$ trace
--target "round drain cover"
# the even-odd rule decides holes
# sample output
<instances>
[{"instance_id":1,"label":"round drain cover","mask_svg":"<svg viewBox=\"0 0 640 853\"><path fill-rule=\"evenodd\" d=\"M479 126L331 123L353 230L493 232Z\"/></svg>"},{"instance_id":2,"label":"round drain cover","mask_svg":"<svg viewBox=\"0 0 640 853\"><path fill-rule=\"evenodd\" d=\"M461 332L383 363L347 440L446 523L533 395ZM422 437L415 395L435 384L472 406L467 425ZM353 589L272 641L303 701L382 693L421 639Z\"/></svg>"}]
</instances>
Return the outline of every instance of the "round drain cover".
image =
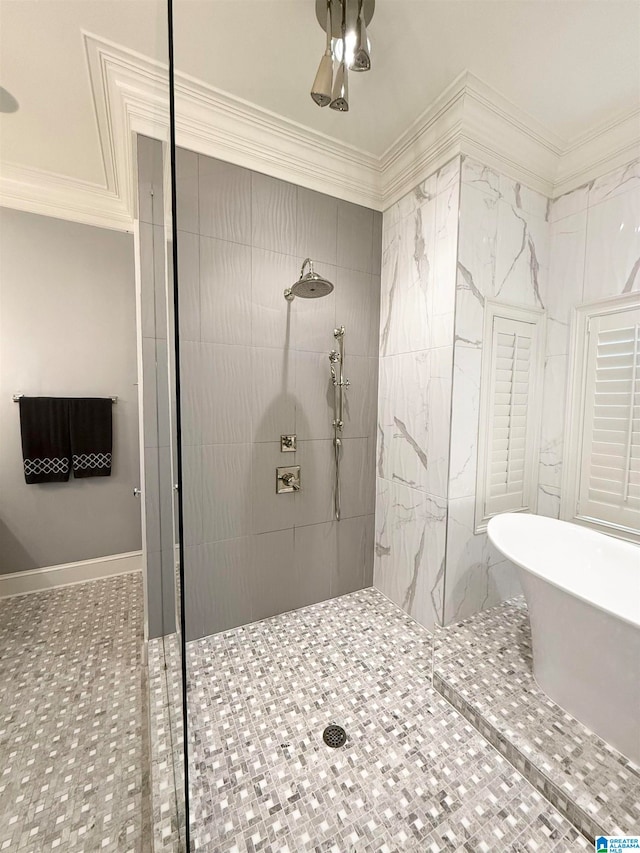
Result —
<instances>
[{"instance_id":1,"label":"round drain cover","mask_svg":"<svg viewBox=\"0 0 640 853\"><path fill-rule=\"evenodd\" d=\"M324 729L323 736L324 741L330 748L337 748L341 747L346 743L347 737L345 730L339 726L333 724Z\"/></svg>"}]
</instances>

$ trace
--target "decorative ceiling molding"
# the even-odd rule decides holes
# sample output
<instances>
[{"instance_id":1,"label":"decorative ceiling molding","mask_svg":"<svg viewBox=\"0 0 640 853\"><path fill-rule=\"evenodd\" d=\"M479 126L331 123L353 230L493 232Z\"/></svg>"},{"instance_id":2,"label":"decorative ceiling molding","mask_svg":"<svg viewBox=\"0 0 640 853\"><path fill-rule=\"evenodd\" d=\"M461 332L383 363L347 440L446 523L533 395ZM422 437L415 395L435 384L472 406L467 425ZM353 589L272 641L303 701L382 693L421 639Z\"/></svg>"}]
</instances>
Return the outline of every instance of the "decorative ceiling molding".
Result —
<instances>
[{"instance_id":1,"label":"decorative ceiling molding","mask_svg":"<svg viewBox=\"0 0 640 853\"><path fill-rule=\"evenodd\" d=\"M379 158L182 74L176 74L176 141L180 146L378 210L383 211L454 156L466 153L545 195L556 197L640 155L640 109L620 117L567 143L469 72L463 73ZM168 75L166 65L89 33L82 33L106 180L103 186L3 162L0 178L0 205L112 228L131 230L135 214L135 133L168 139Z\"/></svg>"}]
</instances>

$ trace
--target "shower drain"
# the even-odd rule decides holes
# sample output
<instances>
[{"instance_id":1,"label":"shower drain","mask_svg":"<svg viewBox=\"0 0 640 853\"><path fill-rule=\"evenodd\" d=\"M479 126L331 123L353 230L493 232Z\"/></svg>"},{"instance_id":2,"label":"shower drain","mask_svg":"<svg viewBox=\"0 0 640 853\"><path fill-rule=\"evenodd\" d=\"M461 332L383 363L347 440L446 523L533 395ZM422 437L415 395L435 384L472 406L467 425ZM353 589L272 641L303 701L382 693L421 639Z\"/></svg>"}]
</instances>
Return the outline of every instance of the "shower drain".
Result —
<instances>
[{"instance_id":1,"label":"shower drain","mask_svg":"<svg viewBox=\"0 0 640 853\"><path fill-rule=\"evenodd\" d=\"M347 739L346 731L340 726L332 724L325 728L323 735L324 742L331 748L338 748L343 746Z\"/></svg>"}]
</instances>

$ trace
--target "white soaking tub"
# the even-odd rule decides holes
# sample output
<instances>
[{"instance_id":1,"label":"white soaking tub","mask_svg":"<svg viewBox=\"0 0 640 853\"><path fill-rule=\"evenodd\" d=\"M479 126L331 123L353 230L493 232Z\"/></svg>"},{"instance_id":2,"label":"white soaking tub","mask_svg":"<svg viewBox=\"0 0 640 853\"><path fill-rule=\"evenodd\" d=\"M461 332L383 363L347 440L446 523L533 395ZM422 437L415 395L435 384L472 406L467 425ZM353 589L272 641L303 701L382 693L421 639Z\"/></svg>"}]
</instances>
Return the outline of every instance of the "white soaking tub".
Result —
<instances>
[{"instance_id":1,"label":"white soaking tub","mask_svg":"<svg viewBox=\"0 0 640 853\"><path fill-rule=\"evenodd\" d=\"M506 513L492 518L488 525L488 536L495 547L518 567L530 617L533 649L533 673L536 681L547 695L586 726L634 762L640 764L640 547L571 523L525 513Z\"/></svg>"}]
</instances>

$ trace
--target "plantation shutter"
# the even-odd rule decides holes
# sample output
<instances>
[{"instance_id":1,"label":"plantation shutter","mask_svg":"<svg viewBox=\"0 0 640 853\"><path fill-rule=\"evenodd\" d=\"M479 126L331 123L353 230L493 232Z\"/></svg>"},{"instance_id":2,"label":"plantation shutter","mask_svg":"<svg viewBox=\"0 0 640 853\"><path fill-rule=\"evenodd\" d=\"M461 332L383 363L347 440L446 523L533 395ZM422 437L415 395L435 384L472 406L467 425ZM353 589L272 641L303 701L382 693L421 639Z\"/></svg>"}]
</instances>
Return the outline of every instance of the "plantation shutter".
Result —
<instances>
[{"instance_id":1,"label":"plantation shutter","mask_svg":"<svg viewBox=\"0 0 640 853\"><path fill-rule=\"evenodd\" d=\"M583 517L635 530L640 529L640 309L634 308L590 318L588 326L586 352L586 370L583 411L583 440L579 471L578 514Z\"/></svg>"},{"instance_id":2,"label":"plantation shutter","mask_svg":"<svg viewBox=\"0 0 640 853\"><path fill-rule=\"evenodd\" d=\"M482 514L484 519L501 512L530 509L536 482L534 476L536 433L534 426L539 415L535 408L538 362L538 317L532 322L494 315L492 328L488 398L485 408L487 420L485 436L483 505Z\"/></svg>"}]
</instances>

